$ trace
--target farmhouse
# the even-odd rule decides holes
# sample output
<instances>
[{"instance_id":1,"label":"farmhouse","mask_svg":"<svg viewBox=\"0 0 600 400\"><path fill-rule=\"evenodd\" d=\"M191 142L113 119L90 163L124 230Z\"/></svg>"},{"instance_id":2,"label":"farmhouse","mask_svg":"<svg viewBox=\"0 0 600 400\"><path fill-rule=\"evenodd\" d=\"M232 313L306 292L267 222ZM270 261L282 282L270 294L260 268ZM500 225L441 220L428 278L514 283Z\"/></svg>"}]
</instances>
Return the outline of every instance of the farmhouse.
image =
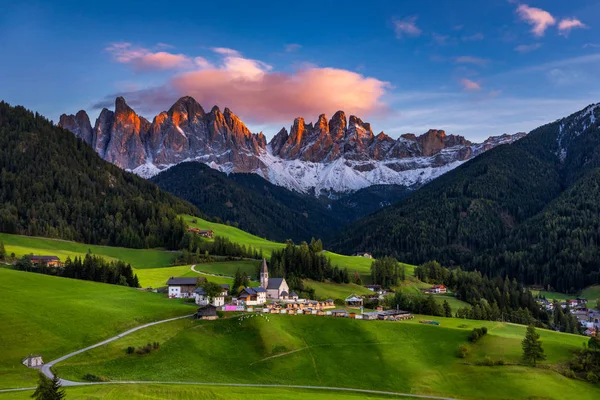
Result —
<instances>
[{"instance_id":1,"label":"farmhouse","mask_svg":"<svg viewBox=\"0 0 600 400\"><path fill-rule=\"evenodd\" d=\"M238 296L238 301L243 301L244 304L249 305L261 305L265 303L267 299L267 294L266 290L262 287L258 287L256 288L247 288L243 289L241 293Z\"/></svg>"},{"instance_id":2,"label":"farmhouse","mask_svg":"<svg viewBox=\"0 0 600 400\"><path fill-rule=\"evenodd\" d=\"M447 293L447 288L445 285L441 284L436 284L431 287L428 292L434 294L443 294Z\"/></svg>"},{"instance_id":3,"label":"farmhouse","mask_svg":"<svg viewBox=\"0 0 600 400\"><path fill-rule=\"evenodd\" d=\"M345 299L346 304L349 306L362 306L363 304L363 298L356 295L357 294L353 294L351 295Z\"/></svg>"},{"instance_id":4,"label":"farmhouse","mask_svg":"<svg viewBox=\"0 0 600 400\"><path fill-rule=\"evenodd\" d=\"M207 304L202 307L200 307L194 315L194 318L198 319L207 320L214 320L218 319L217 311L217 307L211 304Z\"/></svg>"},{"instance_id":5,"label":"farmhouse","mask_svg":"<svg viewBox=\"0 0 600 400\"><path fill-rule=\"evenodd\" d=\"M223 306L225 303L225 299L221 292L221 294L217 296L214 296L211 302L208 296L202 287L198 287L194 290L193 295L195 298L195 303L199 305L206 305L211 304L214 306Z\"/></svg>"},{"instance_id":6,"label":"farmhouse","mask_svg":"<svg viewBox=\"0 0 600 400\"><path fill-rule=\"evenodd\" d=\"M46 266L51 267L59 267L63 266L63 264L60 260L60 258L56 256L42 255L35 255L31 254L30 256L31 262L35 265L45 264Z\"/></svg>"},{"instance_id":7,"label":"farmhouse","mask_svg":"<svg viewBox=\"0 0 600 400\"><path fill-rule=\"evenodd\" d=\"M22 364L29 368L33 368L40 367L44 364L41 356L39 355L29 355L29 356L25 358L22 360Z\"/></svg>"},{"instance_id":8,"label":"farmhouse","mask_svg":"<svg viewBox=\"0 0 600 400\"><path fill-rule=\"evenodd\" d=\"M230 285L228 284L221 284L222 292L222 296L227 296L230 290Z\"/></svg>"},{"instance_id":9,"label":"farmhouse","mask_svg":"<svg viewBox=\"0 0 600 400\"><path fill-rule=\"evenodd\" d=\"M191 232L199 235L200 236L212 239L214 236L214 232L211 230L201 230L197 228L188 228L188 232Z\"/></svg>"},{"instance_id":10,"label":"farmhouse","mask_svg":"<svg viewBox=\"0 0 600 400\"><path fill-rule=\"evenodd\" d=\"M266 260L264 258L260 274L260 282L262 288L266 289L267 294L267 298L272 299L278 300L283 298L284 292L286 299L289 295L289 287L285 279L286 278L269 278L268 270Z\"/></svg>"},{"instance_id":11,"label":"farmhouse","mask_svg":"<svg viewBox=\"0 0 600 400\"><path fill-rule=\"evenodd\" d=\"M172 277L167 281L168 291L168 298L187 298L192 297L195 290L198 284L198 278L190 278L180 277L176 278Z\"/></svg>"},{"instance_id":12,"label":"farmhouse","mask_svg":"<svg viewBox=\"0 0 600 400\"><path fill-rule=\"evenodd\" d=\"M331 311L331 315L335 317L345 317L345 318L349 317L349 315L347 311L343 309L339 310L333 310Z\"/></svg>"},{"instance_id":13,"label":"farmhouse","mask_svg":"<svg viewBox=\"0 0 600 400\"><path fill-rule=\"evenodd\" d=\"M368 258L368 259L372 259L373 258L371 254L366 252L357 252L353 254L354 256Z\"/></svg>"}]
</instances>

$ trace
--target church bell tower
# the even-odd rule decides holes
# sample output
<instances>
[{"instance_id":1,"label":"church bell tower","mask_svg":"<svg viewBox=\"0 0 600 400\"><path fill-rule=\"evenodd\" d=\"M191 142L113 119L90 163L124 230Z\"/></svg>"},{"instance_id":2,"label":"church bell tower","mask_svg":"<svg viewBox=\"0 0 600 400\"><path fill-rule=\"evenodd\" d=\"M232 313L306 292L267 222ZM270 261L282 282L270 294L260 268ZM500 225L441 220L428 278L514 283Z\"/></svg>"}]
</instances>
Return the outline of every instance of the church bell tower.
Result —
<instances>
[{"instance_id":1,"label":"church bell tower","mask_svg":"<svg viewBox=\"0 0 600 400\"><path fill-rule=\"evenodd\" d=\"M263 288L267 289L268 285L269 278L268 277L268 270L266 260L267 259L263 259L263 262L260 274L260 283Z\"/></svg>"}]
</instances>

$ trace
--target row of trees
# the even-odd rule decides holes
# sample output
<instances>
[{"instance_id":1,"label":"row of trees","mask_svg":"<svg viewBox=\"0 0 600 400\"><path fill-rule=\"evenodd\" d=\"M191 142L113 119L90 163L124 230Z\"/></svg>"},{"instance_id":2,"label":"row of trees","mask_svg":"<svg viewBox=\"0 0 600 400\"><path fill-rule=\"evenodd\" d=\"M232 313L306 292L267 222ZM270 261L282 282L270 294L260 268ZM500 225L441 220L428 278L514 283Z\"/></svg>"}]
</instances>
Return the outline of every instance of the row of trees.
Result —
<instances>
[{"instance_id":1,"label":"row of trees","mask_svg":"<svg viewBox=\"0 0 600 400\"><path fill-rule=\"evenodd\" d=\"M400 281L405 281L405 268L399 265L398 261L392 257L384 257L373 261L371 268L371 276L373 284L378 284L387 289L391 288L398 285Z\"/></svg>"},{"instance_id":2,"label":"row of trees","mask_svg":"<svg viewBox=\"0 0 600 400\"><path fill-rule=\"evenodd\" d=\"M515 280L503 279L498 276L491 279L477 271L464 271L460 268L451 270L442 266L436 261L429 261L415 269L415 276L426 282L444 284L454 292L457 298L469 303L471 307L460 309L456 312L456 317L485 320L502 320L524 324L535 323L544 326L550 324L550 315L540 307L531 291Z\"/></svg>"},{"instance_id":3,"label":"row of trees","mask_svg":"<svg viewBox=\"0 0 600 400\"><path fill-rule=\"evenodd\" d=\"M73 260L69 257L65 260L64 267L49 267L44 263L36 265L32 263L30 256L25 256L16 263L16 268L22 271L35 272L50 275L106 283L132 287L140 287L137 275L133 273L131 266L121 261L107 261L103 258L89 253L84 258L76 257Z\"/></svg>"},{"instance_id":4,"label":"row of trees","mask_svg":"<svg viewBox=\"0 0 600 400\"><path fill-rule=\"evenodd\" d=\"M183 250L182 255L178 261L185 264L203 262L212 260L212 256L220 256L255 259L263 259L263 249L257 249L251 246L241 245L238 243L232 242L229 238L215 235L214 240L210 241L192 232L186 232L183 237L179 247Z\"/></svg>"},{"instance_id":5,"label":"row of trees","mask_svg":"<svg viewBox=\"0 0 600 400\"><path fill-rule=\"evenodd\" d=\"M310 279L318 281L330 280L336 283L350 283L350 277L347 268L341 268L332 265L331 260L323 254L323 246L321 241L313 238L310 244L303 242L297 246L290 240L286 241L286 247L281 250L277 250L272 253L270 261L270 274L275 277L285 277L288 284L296 278L301 279Z\"/></svg>"},{"instance_id":6,"label":"row of trees","mask_svg":"<svg viewBox=\"0 0 600 400\"><path fill-rule=\"evenodd\" d=\"M452 308L446 300L440 305L430 293L430 295L414 294L408 294L397 291L394 296L388 296L385 300L386 306L390 308L397 308L405 311L409 311L413 313L445 317L452 317Z\"/></svg>"}]
</instances>

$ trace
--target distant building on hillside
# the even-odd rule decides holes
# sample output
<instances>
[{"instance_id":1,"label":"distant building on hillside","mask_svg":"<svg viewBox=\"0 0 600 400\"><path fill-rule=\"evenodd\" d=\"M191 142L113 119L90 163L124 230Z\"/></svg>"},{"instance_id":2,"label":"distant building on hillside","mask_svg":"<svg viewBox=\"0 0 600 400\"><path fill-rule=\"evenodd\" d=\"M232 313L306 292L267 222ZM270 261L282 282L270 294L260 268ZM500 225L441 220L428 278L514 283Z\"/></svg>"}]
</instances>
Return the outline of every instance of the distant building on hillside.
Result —
<instances>
[{"instance_id":1,"label":"distant building on hillside","mask_svg":"<svg viewBox=\"0 0 600 400\"><path fill-rule=\"evenodd\" d=\"M238 296L238 301L243 301L245 305L261 305L267 302L267 291L262 287L258 287L256 288L244 288Z\"/></svg>"},{"instance_id":2,"label":"distant building on hillside","mask_svg":"<svg viewBox=\"0 0 600 400\"><path fill-rule=\"evenodd\" d=\"M371 254L367 252L357 252L353 254L354 256L367 258L371 259L373 258Z\"/></svg>"},{"instance_id":3,"label":"distant building on hillside","mask_svg":"<svg viewBox=\"0 0 600 400\"><path fill-rule=\"evenodd\" d=\"M425 290L425 293L434 294L446 294L447 292L447 288L445 285L441 284L435 284L430 288Z\"/></svg>"},{"instance_id":4,"label":"distant building on hillside","mask_svg":"<svg viewBox=\"0 0 600 400\"><path fill-rule=\"evenodd\" d=\"M29 355L29 356L25 358L22 360L22 364L29 368L37 368L43 366L43 360L41 356L39 355Z\"/></svg>"},{"instance_id":5,"label":"distant building on hillside","mask_svg":"<svg viewBox=\"0 0 600 400\"><path fill-rule=\"evenodd\" d=\"M172 277L167 281L168 291L168 298L186 298L193 297L193 294L196 289L198 285L198 278L190 278L180 277L176 278Z\"/></svg>"},{"instance_id":6,"label":"distant building on hillside","mask_svg":"<svg viewBox=\"0 0 600 400\"><path fill-rule=\"evenodd\" d=\"M212 239L214 236L214 232L211 230L201 230L197 228L188 228L188 230L186 231L191 232L197 234L203 237L210 238Z\"/></svg>"},{"instance_id":7,"label":"distant building on hillside","mask_svg":"<svg viewBox=\"0 0 600 400\"><path fill-rule=\"evenodd\" d=\"M346 304L349 306L363 306L363 298L354 294L351 295L345 299Z\"/></svg>"},{"instance_id":8,"label":"distant building on hillside","mask_svg":"<svg viewBox=\"0 0 600 400\"><path fill-rule=\"evenodd\" d=\"M49 267L62 267L63 263L61 262L59 257L55 256L43 255L35 255L31 254L30 256L31 262L35 265L45 264Z\"/></svg>"}]
</instances>

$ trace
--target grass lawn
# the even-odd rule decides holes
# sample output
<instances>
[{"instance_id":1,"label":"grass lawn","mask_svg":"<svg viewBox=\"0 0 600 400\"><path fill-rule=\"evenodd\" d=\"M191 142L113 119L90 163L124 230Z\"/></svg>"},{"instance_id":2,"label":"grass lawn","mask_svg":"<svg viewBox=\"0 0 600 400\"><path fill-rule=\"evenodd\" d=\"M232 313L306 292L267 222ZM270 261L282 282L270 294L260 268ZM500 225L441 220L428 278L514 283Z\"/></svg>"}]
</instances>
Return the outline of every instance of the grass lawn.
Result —
<instances>
[{"instance_id":1,"label":"grass lawn","mask_svg":"<svg viewBox=\"0 0 600 400\"><path fill-rule=\"evenodd\" d=\"M95 254L110 260L114 260L118 259L130 264L134 268L139 269L164 267L170 265L177 257L178 253L151 249L134 249L92 245L56 239L52 239L15 235L0 233L0 241L4 242L6 250L8 254L14 253L19 258L27 254L56 255L63 261L68 257L73 258L77 256L82 257L90 250Z\"/></svg>"},{"instance_id":2,"label":"grass lawn","mask_svg":"<svg viewBox=\"0 0 600 400\"><path fill-rule=\"evenodd\" d=\"M161 380L236 383L295 384L362 388L421 394L453 396L465 399L527 399L531 398L560 399L571 398L575 392L578 399L596 399L600 394L600 387L583 382L568 379L549 369L510 365L491 367L476 366L468 364L486 355L510 362L519 362L520 346L526 327L495 322L436 318L442 326L419 324L420 316L406 322L366 321L309 316L271 315L267 317L257 315L245 319L234 318L202 322L187 320L178 321L140 331L105 346L77 356L58 365L57 370L63 377L76 380L89 373L115 380ZM569 360L571 352L577 350L586 339L580 336L541 331L548 359L541 365L546 366ZM470 329L487 325L490 334L472 347L471 354L466 360L455 357L458 344L466 343ZM144 356L125 355L126 346L139 346L150 341L161 342L160 349Z\"/></svg>"},{"instance_id":3,"label":"grass lawn","mask_svg":"<svg viewBox=\"0 0 600 400\"><path fill-rule=\"evenodd\" d=\"M362 286L351 283L347 284L342 284L319 282L306 279L308 280L304 280L305 287L312 287L315 291L316 298L321 300L330 299L344 299L354 293L358 295L362 295L375 294Z\"/></svg>"},{"instance_id":4,"label":"grass lawn","mask_svg":"<svg viewBox=\"0 0 600 400\"><path fill-rule=\"evenodd\" d=\"M71 400L75 399L90 400L96 399L117 400L125 399L136 400L156 400L171 399L194 400L223 400L251 398L270 400L302 400L306 399L323 400L338 400L379 399L390 397L356 393L301 389L240 387L229 387L190 385L177 385L155 384L146 385L132 384L108 385L66 388L67 399ZM29 392L21 392L0 394L0 400L21 400L30 399L33 391Z\"/></svg>"},{"instance_id":5,"label":"grass lawn","mask_svg":"<svg viewBox=\"0 0 600 400\"><path fill-rule=\"evenodd\" d=\"M271 241L264 239L241 230L232 226L216 223L206 221L196 217L184 215L182 216L187 224L192 227L196 227L200 229L212 229L215 235L227 237L233 242L263 250L265 257L269 258L273 250L278 250L284 248L285 244ZM325 254L331 258L332 263L342 268L346 267L351 271L357 271L362 274L370 274L371 259L362 257L346 256L326 251Z\"/></svg>"},{"instance_id":6,"label":"grass lawn","mask_svg":"<svg viewBox=\"0 0 600 400\"><path fill-rule=\"evenodd\" d=\"M177 301L166 299L161 295L119 286L65 278L61 278L0 268L0 342L2 346L0 352L0 388L5 388L29 386L35 383L37 378L36 371L21 366L21 359L30 354L42 354L44 361L50 361L69 352L98 342L111 336L143 323L192 313L194 308Z\"/></svg>"},{"instance_id":7,"label":"grass lawn","mask_svg":"<svg viewBox=\"0 0 600 400\"><path fill-rule=\"evenodd\" d=\"M233 284L233 279L231 278L209 275L195 272L191 270L191 265L187 265L183 266L179 266L159 268L135 270L142 288L148 287L157 288L166 286L168 279L172 277L203 277L212 282L220 284ZM204 270L203 266L211 265L211 268L217 269L219 263L214 263L210 264L197 264L196 270L200 271ZM258 286L259 283L251 281L250 286L253 287Z\"/></svg>"},{"instance_id":8,"label":"grass lawn","mask_svg":"<svg viewBox=\"0 0 600 400\"><path fill-rule=\"evenodd\" d=\"M588 302L592 302L591 306L594 306L593 302L597 299L600 299L600 285L595 285L587 288L582 292L581 297L582 297L588 300Z\"/></svg>"},{"instance_id":9,"label":"grass lawn","mask_svg":"<svg viewBox=\"0 0 600 400\"><path fill-rule=\"evenodd\" d=\"M258 261L232 261L208 263L202 263L196 264L196 270L200 272L205 272L213 274L219 274L233 277L238 269L239 268L241 273L245 272L254 279L257 279L256 273L257 267L262 262Z\"/></svg>"},{"instance_id":10,"label":"grass lawn","mask_svg":"<svg viewBox=\"0 0 600 400\"><path fill-rule=\"evenodd\" d=\"M465 302L460 300L453 296L449 295L433 295L435 299L439 304L443 304L444 300L448 302L451 308L453 315L458 309L466 307L470 308L472 306L471 305Z\"/></svg>"},{"instance_id":11,"label":"grass lawn","mask_svg":"<svg viewBox=\"0 0 600 400\"><path fill-rule=\"evenodd\" d=\"M532 290L533 295L539 295L537 294L543 295L546 299L550 301L555 300L561 301L578 297L579 296L572 295L568 295L563 293L557 292L542 291L536 290Z\"/></svg>"}]
</instances>

